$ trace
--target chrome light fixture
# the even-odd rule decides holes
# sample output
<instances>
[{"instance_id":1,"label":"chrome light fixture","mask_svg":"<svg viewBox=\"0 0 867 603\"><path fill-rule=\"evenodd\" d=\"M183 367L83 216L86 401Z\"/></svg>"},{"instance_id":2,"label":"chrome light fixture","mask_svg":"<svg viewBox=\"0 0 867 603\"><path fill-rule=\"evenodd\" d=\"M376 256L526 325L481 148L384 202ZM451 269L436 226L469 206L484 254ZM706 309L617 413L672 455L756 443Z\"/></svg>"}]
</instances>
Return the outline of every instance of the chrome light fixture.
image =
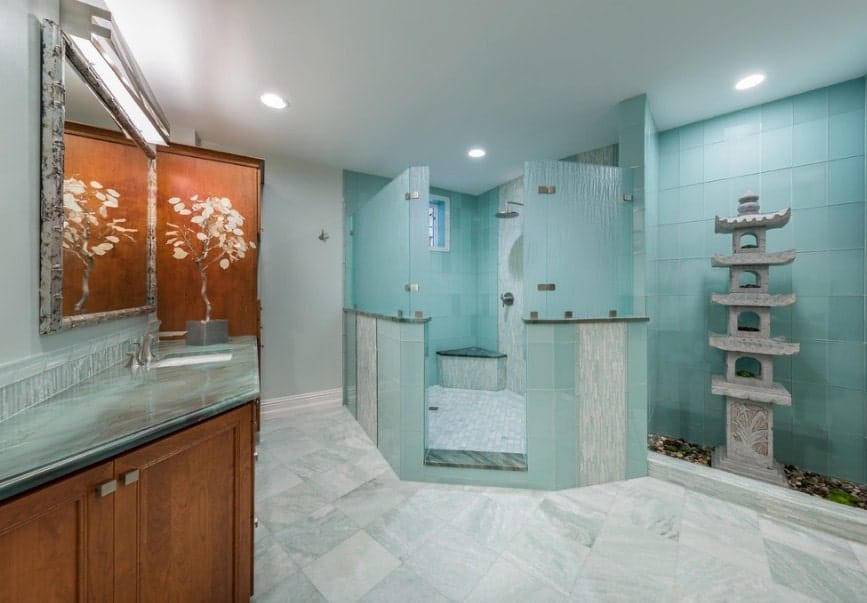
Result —
<instances>
[{"instance_id":1,"label":"chrome light fixture","mask_svg":"<svg viewBox=\"0 0 867 603\"><path fill-rule=\"evenodd\" d=\"M60 17L67 57L83 78L91 84L100 100L116 118L120 127L127 135L138 143L167 145L169 141L169 124L156 101L153 94L125 42L105 3L100 0L61 0Z\"/></svg>"}]
</instances>

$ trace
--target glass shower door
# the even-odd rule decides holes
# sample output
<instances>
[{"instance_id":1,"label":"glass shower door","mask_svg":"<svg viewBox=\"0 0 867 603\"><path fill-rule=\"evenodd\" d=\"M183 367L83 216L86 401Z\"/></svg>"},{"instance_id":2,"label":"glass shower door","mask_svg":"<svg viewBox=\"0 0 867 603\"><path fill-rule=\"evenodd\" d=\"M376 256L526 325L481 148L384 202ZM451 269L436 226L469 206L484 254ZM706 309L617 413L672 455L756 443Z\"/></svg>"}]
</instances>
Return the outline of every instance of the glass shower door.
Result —
<instances>
[{"instance_id":1,"label":"glass shower door","mask_svg":"<svg viewBox=\"0 0 867 603\"><path fill-rule=\"evenodd\" d=\"M607 166L554 161L538 161L525 164L525 283L526 313L537 311L543 319L563 319L570 311L575 318L608 316L610 309L628 313L631 309L623 307L624 283L631 283L631 278L624 278L631 270L631 207L620 200L620 168Z\"/></svg>"}]
</instances>

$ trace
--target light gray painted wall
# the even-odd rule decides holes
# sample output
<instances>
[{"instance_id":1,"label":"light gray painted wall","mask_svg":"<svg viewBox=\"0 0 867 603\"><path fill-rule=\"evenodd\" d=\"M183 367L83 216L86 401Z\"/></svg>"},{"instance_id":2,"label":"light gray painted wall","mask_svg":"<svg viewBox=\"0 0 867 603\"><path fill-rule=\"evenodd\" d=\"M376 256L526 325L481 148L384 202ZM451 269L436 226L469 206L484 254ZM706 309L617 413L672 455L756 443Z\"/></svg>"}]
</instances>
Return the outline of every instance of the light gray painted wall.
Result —
<instances>
[{"instance_id":1,"label":"light gray painted wall","mask_svg":"<svg viewBox=\"0 0 867 603\"><path fill-rule=\"evenodd\" d=\"M4 226L0 238L0 359L0 364L18 360L43 352L64 347L144 322L145 318L133 318L46 336L38 335L40 123L40 76L41 72L40 29L42 17L58 19L58 0L1 0L0 5L0 90L0 188L3 192L0 202L0 223Z\"/></svg>"},{"instance_id":2,"label":"light gray painted wall","mask_svg":"<svg viewBox=\"0 0 867 603\"><path fill-rule=\"evenodd\" d=\"M263 306L262 397L266 399L339 387L342 382L342 337L343 187L341 170L296 159L274 157L265 159L265 182L262 204L262 236L260 262L260 294ZM326 242L319 241L318 236L323 227L330 237Z\"/></svg>"}]
</instances>

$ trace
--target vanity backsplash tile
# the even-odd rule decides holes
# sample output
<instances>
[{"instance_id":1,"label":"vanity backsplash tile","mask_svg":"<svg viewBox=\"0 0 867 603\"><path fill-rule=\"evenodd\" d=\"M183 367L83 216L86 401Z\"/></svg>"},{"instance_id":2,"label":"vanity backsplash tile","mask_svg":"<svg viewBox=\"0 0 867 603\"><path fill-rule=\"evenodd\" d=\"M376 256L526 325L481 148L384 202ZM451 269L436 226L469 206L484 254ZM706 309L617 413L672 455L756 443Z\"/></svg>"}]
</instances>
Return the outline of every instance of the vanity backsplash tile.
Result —
<instances>
[{"instance_id":1,"label":"vanity backsplash tile","mask_svg":"<svg viewBox=\"0 0 867 603\"><path fill-rule=\"evenodd\" d=\"M104 336L53 351L31 356L22 360L0 365L0 422L57 394L125 360L132 343L139 340L144 330L142 326L133 326Z\"/></svg>"}]
</instances>

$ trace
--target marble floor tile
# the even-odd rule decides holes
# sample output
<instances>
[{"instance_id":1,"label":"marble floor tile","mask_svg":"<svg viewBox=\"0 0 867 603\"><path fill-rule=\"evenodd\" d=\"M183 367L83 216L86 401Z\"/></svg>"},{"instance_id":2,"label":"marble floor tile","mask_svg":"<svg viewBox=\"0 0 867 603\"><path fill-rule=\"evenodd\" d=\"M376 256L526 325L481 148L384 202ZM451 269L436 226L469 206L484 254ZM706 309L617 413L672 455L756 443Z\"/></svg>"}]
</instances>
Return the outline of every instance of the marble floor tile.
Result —
<instances>
[{"instance_id":1,"label":"marble floor tile","mask_svg":"<svg viewBox=\"0 0 867 603\"><path fill-rule=\"evenodd\" d=\"M673 576L658 576L647 569L591 553L581 570L570 597L572 601L585 601L613 603L662 602L674 600L675 582Z\"/></svg>"},{"instance_id":2,"label":"marble floor tile","mask_svg":"<svg viewBox=\"0 0 867 603\"><path fill-rule=\"evenodd\" d=\"M282 530L273 532L274 540L284 548L293 562L302 567L331 550L338 544L359 531L359 526L335 506L327 505Z\"/></svg>"},{"instance_id":3,"label":"marble floor tile","mask_svg":"<svg viewBox=\"0 0 867 603\"><path fill-rule=\"evenodd\" d=\"M392 553L402 559L406 558L438 529L442 526L443 522L439 517L409 502L405 502L373 521L365 530L375 539Z\"/></svg>"},{"instance_id":4,"label":"marble floor tile","mask_svg":"<svg viewBox=\"0 0 867 603\"><path fill-rule=\"evenodd\" d=\"M331 450L323 450L321 449L287 462L286 463L292 470L297 475L302 478L309 479L315 474L324 472L346 463L344 457Z\"/></svg>"},{"instance_id":5,"label":"marble floor tile","mask_svg":"<svg viewBox=\"0 0 867 603\"><path fill-rule=\"evenodd\" d=\"M592 560L603 558L619 564L622 568L635 574L652 576L659 580L673 583L677 565L678 551L678 543L668 538L647 530L613 520L609 516L596 540L585 564L585 569Z\"/></svg>"},{"instance_id":6,"label":"marble floor tile","mask_svg":"<svg viewBox=\"0 0 867 603\"><path fill-rule=\"evenodd\" d=\"M256 547L254 571L254 586L255 592L267 592L272 590L283 580L297 571L298 567L282 547L275 540L269 539L270 545L266 547Z\"/></svg>"},{"instance_id":7,"label":"marble floor tile","mask_svg":"<svg viewBox=\"0 0 867 603\"><path fill-rule=\"evenodd\" d=\"M509 561L521 568L527 573L540 579L562 593L568 595L572 590L581 568L591 549L580 542L571 530L564 530L559 522L552 522L550 518L543 514L540 507L539 511L532 516L521 531L511 542L502 555L502 559Z\"/></svg>"},{"instance_id":8,"label":"marble floor tile","mask_svg":"<svg viewBox=\"0 0 867 603\"><path fill-rule=\"evenodd\" d=\"M410 497L409 502L426 512L436 516L445 521L450 521L474 503L479 498L477 493L459 490L426 487L420 489Z\"/></svg>"},{"instance_id":9,"label":"marble floor tile","mask_svg":"<svg viewBox=\"0 0 867 603\"><path fill-rule=\"evenodd\" d=\"M274 461L260 461L259 470L256 475L255 484L255 494L256 500L265 500L275 495L301 484L302 480L298 475L281 463Z\"/></svg>"},{"instance_id":10,"label":"marble floor tile","mask_svg":"<svg viewBox=\"0 0 867 603\"><path fill-rule=\"evenodd\" d=\"M298 571L279 582L271 590L262 592L258 591L252 599L252 603L328 603L324 597L303 573Z\"/></svg>"},{"instance_id":11,"label":"marble floor tile","mask_svg":"<svg viewBox=\"0 0 867 603\"><path fill-rule=\"evenodd\" d=\"M263 500L256 500L255 508L258 517L272 532L283 528L307 516L318 509L329 503L309 482L303 481L300 484Z\"/></svg>"},{"instance_id":12,"label":"marble floor tile","mask_svg":"<svg viewBox=\"0 0 867 603\"><path fill-rule=\"evenodd\" d=\"M570 498L555 493L547 496L539 505L537 513L550 527L550 531L557 531L567 535L578 543L588 547L592 546L601 529L606 517L604 513L577 502Z\"/></svg>"},{"instance_id":13,"label":"marble floor tile","mask_svg":"<svg viewBox=\"0 0 867 603\"><path fill-rule=\"evenodd\" d=\"M261 521L255 535L256 602L295 601L433 602L458 601L532 602L541 601L767 601L791 603L806 601L861 601L867 591L867 547L766 516L743 507L686 490L668 482L647 478L554 492L400 481L348 412L341 408L318 408L292 414L263 429L257 473L256 512Z\"/></svg>"},{"instance_id":14,"label":"marble floor tile","mask_svg":"<svg viewBox=\"0 0 867 603\"><path fill-rule=\"evenodd\" d=\"M775 541L766 539L765 545L772 574L774 581L821 601L863 601L867 592L867 575L863 572L846 565L837 564L822 557L817 557Z\"/></svg>"},{"instance_id":15,"label":"marble floor tile","mask_svg":"<svg viewBox=\"0 0 867 603\"><path fill-rule=\"evenodd\" d=\"M725 603L731 600L735 592L741 600L754 602L774 600L773 583L768 575L745 571L743 567L730 564L720 560L709 559L702 551L681 545L678 556L678 564L676 576L676 599L684 602L709 603Z\"/></svg>"},{"instance_id":16,"label":"marble floor tile","mask_svg":"<svg viewBox=\"0 0 867 603\"><path fill-rule=\"evenodd\" d=\"M767 540L783 544L806 553L812 556L821 557L835 563L849 566L857 570L863 569L854 552L853 548L848 541L830 534L776 519L766 518L761 518L760 523L762 536Z\"/></svg>"},{"instance_id":17,"label":"marble floor tile","mask_svg":"<svg viewBox=\"0 0 867 603\"><path fill-rule=\"evenodd\" d=\"M539 503L539 499L523 494L499 493L486 493L475 498L452 522L453 526L482 545L501 553L509 543L521 530L524 523L529 515Z\"/></svg>"},{"instance_id":18,"label":"marble floor tile","mask_svg":"<svg viewBox=\"0 0 867 603\"><path fill-rule=\"evenodd\" d=\"M407 495L396 486L393 480L377 478L367 482L336 500L333 504L340 509L356 523L361 527L366 527L376 519L405 501Z\"/></svg>"},{"instance_id":19,"label":"marble floor tile","mask_svg":"<svg viewBox=\"0 0 867 603\"><path fill-rule=\"evenodd\" d=\"M560 603L568 600L566 595L553 589L543 582L525 572L517 565L501 558L495 563L465 600L468 603L523 603L532 601L534 603Z\"/></svg>"},{"instance_id":20,"label":"marble floor tile","mask_svg":"<svg viewBox=\"0 0 867 603\"><path fill-rule=\"evenodd\" d=\"M353 536L336 546L332 550L303 569L310 580L330 603L346 603L355 602L400 565L400 561L364 532L360 531Z\"/></svg>"},{"instance_id":21,"label":"marble floor tile","mask_svg":"<svg viewBox=\"0 0 867 603\"><path fill-rule=\"evenodd\" d=\"M461 600L471 592L497 559L497 553L489 548L482 546L459 530L448 526L439 530L405 561L406 566L414 571L447 597L456 600Z\"/></svg>"},{"instance_id":22,"label":"marble floor tile","mask_svg":"<svg viewBox=\"0 0 867 603\"><path fill-rule=\"evenodd\" d=\"M401 565L376 585L373 589L360 599L360 603L450 603L450 600L432 586L414 571L405 565Z\"/></svg>"}]
</instances>

